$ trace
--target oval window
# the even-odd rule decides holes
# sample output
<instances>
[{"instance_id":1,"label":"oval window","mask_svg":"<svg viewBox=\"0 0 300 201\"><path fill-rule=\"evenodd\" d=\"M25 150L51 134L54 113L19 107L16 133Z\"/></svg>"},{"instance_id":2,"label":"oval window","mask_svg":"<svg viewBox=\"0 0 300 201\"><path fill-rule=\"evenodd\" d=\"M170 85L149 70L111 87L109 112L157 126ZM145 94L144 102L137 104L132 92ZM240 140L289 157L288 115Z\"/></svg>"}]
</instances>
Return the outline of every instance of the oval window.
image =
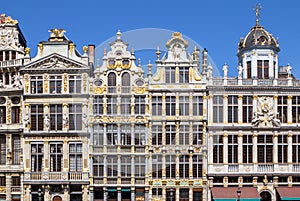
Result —
<instances>
[{"instance_id":1,"label":"oval window","mask_svg":"<svg viewBox=\"0 0 300 201\"><path fill-rule=\"evenodd\" d=\"M19 104L20 102L20 98L18 97L14 97L11 99L13 104Z\"/></svg>"},{"instance_id":2,"label":"oval window","mask_svg":"<svg viewBox=\"0 0 300 201\"><path fill-rule=\"evenodd\" d=\"M0 97L0 104L5 104L6 100L6 98L2 97Z\"/></svg>"}]
</instances>

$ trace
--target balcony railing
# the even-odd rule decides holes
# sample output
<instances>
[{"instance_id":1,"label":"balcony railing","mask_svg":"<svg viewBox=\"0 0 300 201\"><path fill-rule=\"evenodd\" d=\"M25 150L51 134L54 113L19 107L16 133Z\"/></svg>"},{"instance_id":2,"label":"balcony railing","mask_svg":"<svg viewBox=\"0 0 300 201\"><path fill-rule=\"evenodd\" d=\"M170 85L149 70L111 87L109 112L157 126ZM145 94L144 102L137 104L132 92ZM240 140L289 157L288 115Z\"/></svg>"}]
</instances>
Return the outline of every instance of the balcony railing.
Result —
<instances>
[{"instance_id":1,"label":"balcony railing","mask_svg":"<svg viewBox=\"0 0 300 201\"><path fill-rule=\"evenodd\" d=\"M15 66L19 66L23 65L23 64L22 60L24 59L14 59L16 60L1 61L0 63L0 67L6 67Z\"/></svg>"},{"instance_id":2,"label":"balcony railing","mask_svg":"<svg viewBox=\"0 0 300 201\"><path fill-rule=\"evenodd\" d=\"M21 192L21 187L19 186L12 186L11 188L11 192Z\"/></svg>"},{"instance_id":3,"label":"balcony railing","mask_svg":"<svg viewBox=\"0 0 300 201\"><path fill-rule=\"evenodd\" d=\"M130 93L131 91L131 87L129 86L122 86L121 89L121 93Z\"/></svg>"},{"instance_id":4,"label":"balcony railing","mask_svg":"<svg viewBox=\"0 0 300 201\"><path fill-rule=\"evenodd\" d=\"M292 171L295 172L300 172L300 164L293 164L293 166Z\"/></svg>"},{"instance_id":5,"label":"balcony railing","mask_svg":"<svg viewBox=\"0 0 300 201\"><path fill-rule=\"evenodd\" d=\"M36 173L26 172L24 178L25 181L66 181L78 181L89 180L89 176L88 173L74 172L40 172Z\"/></svg>"},{"instance_id":6,"label":"balcony railing","mask_svg":"<svg viewBox=\"0 0 300 201\"><path fill-rule=\"evenodd\" d=\"M116 93L117 91L117 87L113 86L109 86L107 87L108 89L108 93Z\"/></svg>"},{"instance_id":7,"label":"balcony railing","mask_svg":"<svg viewBox=\"0 0 300 201\"><path fill-rule=\"evenodd\" d=\"M274 172L274 165L272 164L259 164L257 167L257 171L260 172Z\"/></svg>"},{"instance_id":8,"label":"balcony railing","mask_svg":"<svg viewBox=\"0 0 300 201\"><path fill-rule=\"evenodd\" d=\"M239 168L239 165L228 165L228 172L238 172Z\"/></svg>"}]
</instances>

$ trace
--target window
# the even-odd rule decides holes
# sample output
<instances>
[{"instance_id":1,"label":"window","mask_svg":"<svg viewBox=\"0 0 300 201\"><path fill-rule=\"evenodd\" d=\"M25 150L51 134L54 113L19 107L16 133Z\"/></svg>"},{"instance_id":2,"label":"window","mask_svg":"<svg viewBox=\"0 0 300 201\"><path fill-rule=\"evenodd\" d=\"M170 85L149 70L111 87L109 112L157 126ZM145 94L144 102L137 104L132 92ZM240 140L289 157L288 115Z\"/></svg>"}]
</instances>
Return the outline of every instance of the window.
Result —
<instances>
[{"instance_id":1,"label":"window","mask_svg":"<svg viewBox=\"0 0 300 201\"><path fill-rule=\"evenodd\" d=\"M238 161L238 142L237 140L238 136L236 135L228 135L228 163L237 163Z\"/></svg>"},{"instance_id":2,"label":"window","mask_svg":"<svg viewBox=\"0 0 300 201\"><path fill-rule=\"evenodd\" d=\"M11 117L12 123L20 123L20 106L13 106L11 109Z\"/></svg>"},{"instance_id":3,"label":"window","mask_svg":"<svg viewBox=\"0 0 300 201\"><path fill-rule=\"evenodd\" d=\"M125 124L121 125L121 145L131 145L131 125L129 124Z\"/></svg>"},{"instance_id":4,"label":"window","mask_svg":"<svg viewBox=\"0 0 300 201\"><path fill-rule=\"evenodd\" d=\"M187 96L182 96L184 97L180 97L179 100L179 109L180 109L179 111L181 116L188 116L189 114L189 97Z\"/></svg>"},{"instance_id":5,"label":"window","mask_svg":"<svg viewBox=\"0 0 300 201\"><path fill-rule=\"evenodd\" d=\"M122 155L121 160L121 176L126 177L131 177L131 156L129 155Z\"/></svg>"},{"instance_id":6,"label":"window","mask_svg":"<svg viewBox=\"0 0 300 201\"><path fill-rule=\"evenodd\" d=\"M179 140L179 144L182 145L189 145L189 125L181 125L180 127Z\"/></svg>"},{"instance_id":7,"label":"window","mask_svg":"<svg viewBox=\"0 0 300 201\"><path fill-rule=\"evenodd\" d=\"M293 96L292 99L292 122L295 123L299 123L300 121L300 97L298 96Z\"/></svg>"},{"instance_id":8,"label":"window","mask_svg":"<svg viewBox=\"0 0 300 201\"><path fill-rule=\"evenodd\" d=\"M243 123L251 123L252 117L253 101L253 97L251 96L243 96Z\"/></svg>"},{"instance_id":9,"label":"window","mask_svg":"<svg viewBox=\"0 0 300 201\"><path fill-rule=\"evenodd\" d=\"M44 153L44 147L42 143L32 143L31 146L31 171L34 172L41 172L43 167L44 167L43 161Z\"/></svg>"},{"instance_id":10,"label":"window","mask_svg":"<svg viewBox=\"0 0 300 201\"><path fill-rule=\"evenodd\" d=\"M216 163L223 163L223 135L214 135L213 138L213 162Z\"/></svg>"},{"instance_id":11,"label":"window","mask_svg":"<svg viewBox=\"0 0 300 201\"><path fill-rule=\"evenodd\" d=\"M43 113L44 112L43 109L43 105L31 105L31 131L42 131L43 129L44 124L43 117L44 116Z\"/></svg>"},{"instance_id":12,"label":"window","mask_svg":"<svg viewBox=\"0 0 300 201\"><path fill-rule=\"evenodd\" d=\"M193 178L201 178L202 176L202 168L203 164L201 155L196 154L198 155L193 155Z\"/></svg>"},{"instance_id":13,"label":"window","mask_svg":"<svg viewBox=\"0 0 300 201\"><path fill-rule=\"evenodd\" d=\"M93 100L93 111L94 115L103 115L103 97L101 96L95 96Z\"/></svg>"},{"instance_id":14,"label":"window","mask_svg":"<svg viewBox=\"0 0 300 201\"><path fill-rule=\"evenodd\" d=\"M93 176L96 177L103 177L104 173L104 163L103 156L98 155L94 155L93 158Z\"/></svg>"},{"instance_id":15,"label":"window","mask_svg":"<svg viewBox=\"0 0 300 201\"><path fill-rule=\"evenodd\" d=\"M12 185L13 187L17 187L21 186L21 180L19 176L12 176Z\"/></svg>"},{"instance_id":16,"label":"window","mask_svg":"<svg viewBox=\"0 0 300 201\"><path fill-rule=\"evenodd\" d=\"M257 153L258 163L272 163L273 161L273 144L272 140L273 136L272 135L260 134L259 136L258 134Z\"/></svg>"},{"instance_id":17,"label":"window","mask_svg":"<svg viewBox=\"0 0 300 201\"><path fill-rule=\"evenodd\" d=\"M55 131L62 130L62 105L50 105L50 129Z\"/></svg>"},{"instance_id":18,"label":"window","mask_svg":"<svg viewBox=\"0 0 300 201\"><path fill-rule=\"evenodd\" d=\"M252 135L245 135L247 134L243 135L243 163L252 163L253 159L253 151L252 153L253 148Z\"/></svg>"},{"instance_id":19,"label":"window","mask_svg":"<svg viewBox=\"0 0 300 201\"><path fill-rule=\"evenodd\" d=\"M39 94L43 93L43 80L42 76L32 76L31 79L31 93L34 94Z\"/></svg>"},{"instance_id":20,"label":"window","mask_svg":"<svg viewBox=\"0 0 300 201\"><path fill-rule=\"evenodd\" d=\"M10 83L10 77L11 79L10 73L6 72L5 75L5 85L9 85ZM42 92L41 91L41 93L42 93Z\"/></svg>"},{"instance_id":21,"label":"window","mask_svg":"<svg viewBox=\"0 0 300 201\"><path fill-rule=\"evenodd\" d=\"M287 106L288 108L287 103L287 96L279 96L278 99L278 107L279 119L281 122L282 123L287 123Z\"/></svg>"},{"instance_id":22,"label":"window","mask_svg":"<svg viewBox=\"0 0 300 201\"><path fill-rule=\"evenodd\" d=\"M183 67L179 68L179 82L182 83L189 83L189 67Z\"/></svg>"},{"instance_id":23,"label":"window","mask_svg":"<svg viewBox=\"0 0 300 201\"><path fill-rule=\"evenodd\" d=\"M145 126L141 124L137 125L135 125L135 145L144 145L146 144L145 131Z\"/></svg>"},{"instance_id":24,"label":"window","mask_svg":"<svg viewBox=\"0 0 300 201\"><path fill-rule=\"evenodd\" d=\"M174 155L167 155L165 156L166 158L166 178L175 178L176 174L176 156Z\"/></svg>"},{"instance_id":25,"label":"window","mask_svg":"<svg viewBox=\"0 0 300 201\"><path fill-rule=\"evenodd\" d=\"M63 159L63 147L61 143L51 143L50 146L50 171L53 172L58 172L62 171Z\"/></svg>"},{"instance_id":26,"label":"window","mask_svg":"<svg viewBox=\"0 0 300 201\"><path fill-rule=\"evenodd\" d=\"M6 177L4 176L0 176L0 186L6 186Z\"/></svg>"},{"instance_id":27,"label":"window","mask_svg":"<svg viewBox=\"0 0 300 201\"><path fill-rule=\"evenodd\" d=\"M213 122L216 123L222 123L223 121L223 96L217 95L219 96L214 96L213 99Z\"/></svg>"},{"instance_id":28,"label":"window","mask_svg":"<svg viewBox=\"0 0 300 201\"><path fill-rule=\"evenodd\" d=\"M153 154L152 159L152 177L158 179L162 178L162 157L161 155Z\"/></svg>"},{"instance_id":29,"label":"window","mask_svg":"<svg viewBox=\"0 0 300 201\"><path fill-rule=\"evenodd\" d=\"M60 94L62 90L62 77L60 76L50 76L50 93L53 94Z\"/></svg>"},{"instance_id":30,"label":"window","mask_svg":"<svg viewBox=\"0 0 300 201\"><path fill-rule=\"evenodd\" d=\"M118 167L117 156L107 156L107 176L110 177L117 177L118 175Z\"/></svg>"},{"instance_id":31,"label":"window","mask_svg":"<svg viewBox=\"0 0 300 201\"><path fill-rule=\"evenodd\" d=\"M69 146L69 151L70 159L69 157L70 168L70 172L81 172L82 170L83 163L82 156L82 143L70 143Z\"/></svg>"},{"instance_id":32,"label":"window","mask_svg":"<svg viewBox=\"0 0 300 201\"><path fill-rule=\"evenodd\" d=\"M292 162L295 163L299 163L300 161L300 135L294 134L292 137Z\"/></svg>"},{"instance_id":33,"label":"window","mask_svg":"<svg viewBox=\"0 0 300 201\"><path fill-rule=\"evenodd\" d=\"M22 151L21 146L20 135L13 135L12 138L12 164L15 165L19 165L20 163L20 155Z\"/></svg>"},{"instance_id":34,"label":"window","mask_svg":"<svg viewBox=\"0 0 300 201\"><path fill-rule=\"evenodd\" d=\"M189 178L189 155L182 155L181 157L180 155L179 162L179 174L181 178Z\"/></svg>"},{"instance_id":35,"label":"window","mask_svg":"<svg viewBox=\"0 0 300 201\"><path fill-rule=\"evenodd\" d=\"M94 145L102 146L103 144L103 125L102 125L96 124L98 125L94 125L93 138Z\"/></svg>"},{"instance_id":36,"label":"window","mask_svg":"<svg viewBox=\"0 0 300 201\"><path fill-rule=\"evenodd\" d=\"M116 83L116 74L112 72L111 71L108 75L108 93L115 93L117 92Z\"/></svg>"},{"instance_id":37,"label":"window","mask_svg":"<svg viewBox=\"0 0 300 201\"><path fill-rule=\"evenodd\" d=\"M5 124L6 122L6 106L0 106L0 122L1 124Z\"/></svg>"},{"instance_id":38,"label":"window","mask_svg":"<svg viewBox=\"0 0 300 201\"><path fill-rule=\"evenodd\" d=\"M109 115L113 115L117 114L117 97L108 96L107 99L107 114Z\"/></svg>"},{"instance_id":39,"label":"window","mask_svg":"<svg viewBox=\"0 0 300 201\"><path fill-rule=\"evenodd\" d=\"M238 97L236 96L228 96L228 123L237 123L238 121Z\"/></svg>"},{"instance_id":40,"label":"window","mask_svg":"<svg viewBox=\"0 0 300 201\"><path fill-rule=\"evenodd\" d=\"M167 67L165 68L166 78L166 83L174 83L176 82L175 79L176 81L175 77L176 79L175 74L175 67Z\"/></svg>"},{"instance_id":41,"label":"window","mask_svg":"<svg viewBox=\"0 0 300 201\"><path fill-rule=\"evenodd\" d=\"M118 129L117 125L113 124L109 124L107 127L107 144L110 145L117 145L118 143L117 137L118 133Z\"/></svg>"},{"instance_id":42,"label":"window","mask_svg":"<svg viewBox=\"0 0 300 201\"><path fill-rule=\"evenodd\" d=\"M288 148L287 139L287 135L280 134L279 136L278 134L278 162L281 163L287 163L287 156Z\"/></svg>"},{"instance_id":43,"label":"window","mask_svg":"<svg viewBox=\"0 0 300 201\"><path fill-rule=\"evenodd\" d=\"M203 129L202 125L193 125L193 145L202 145L203 141L202 143L203 133Z\"/></svg>"},{"instance_id":44,"label":"window","mask_svg":"<svg viewBox=\"0 0 300 201\"><path fill-rule=\"evenodd\" d=\"M176 97L174 96L170 96L166 97L166 115L169 116L175 116L176 112Z\"/></svg>"},{"instance_id":45,"label":"window","mask_svg":"<svg viewBox=\"0 0 300 201\"><path fill-rule=\"evenodd\" d=\"M160 125L153 125L152 128L152 145L162 145L162 126Z\"/></svg>"},{"instance_id":46,"label":"window","mask_svg":"<svg viewBox=\"0 0 300 201\"><path fill-rule=\"evenodd\" d=\"M179 199L179 201L188 201L189 199L189 189L180 189L179 194L180 194Z\"/></svg>"},{"instance_id":47,"label":"window","mask_svg":"<svg viewBox=\"0 0 300 201\"><path fill-rule=\"evenodd\" d=\"M257 71L258 79L269 79L269 61L267 60L257 60Z\"/></svg>"},{"instance_id":48,"label":"window","mask_svg":"<svg viewBox=\"0 0 300 201\"><path fill-rule=\"evenodd\" d=\"M1 165L5 165L6 163L6 147L7 149L6 142L6 136L4 135L0 135L0 153L1 151L0 155L1 153L0 158L0 163Z\"/></svg>"},{"instance_id":49,"label":"window","mask_svg":"<svg viewBox=\"0 0 300 201\"><path fill-rule=\"evenodd\" d=\"M82 130L82 105L78 104L70 104L69 107L69 121L70 119L69 125L69 129L72 130Z\"/></svg>"},{"instance_id":50,"label":"window","mask_svg":"<svg viewBox=\"0 0 300 201\"><path fill-rule=\"evenodd\" d=\"M144 115L145 113L145 96L135 96L135 105L134 110L135 108L135 114L138 115Z\"/></svg>"},{"instance_id":51,"label":"window","mask_svg":"<svg viewBox=\"0 0 300 201\"><path fill-rule=\"evenodd\" d=\"M122 97L121 100L121 115L130 115L131 113L131 98L129 97Z\"/></svg>"},{"instance_id":52,"label":"window","mask_svg":"<svg viewBox=\"0 0 300 201\"><path fill-rule=\"evenodd\" d=\"M202 96L193 96L193 115L196 116L202 116L203 114L203 100Z\"/></svg>"},{"instance_id":53,"label":"window","mask_svg":"<svg viewBox=\"0 0 300 201\"><path fill-rule=\"evenodd\" d=\"M121 92L124 93L130 93L130 88L131 84L130 79L130 74L127 72L126 72L122 74L122 81Z\"/></svg>"},{"instance_id":54,"label":"window","mask_svg":"<svg viewBox=\"0 0 300 201\"><path fill-rule=\"evenodd\" d=\"M81 76L79 75L73 76L75 75L69 77L69 93L81 93Z\"/></svg>"},{"instance_id":55,"label":"window","mask_svg":"<svg viewBox=\"0 0 300 201\"><path fill-rule=\"evenodd\" d=\"M162 115L162 97L160 96L153 96L152 99L152 115L154 116L158 116Z\"/></svg>"},{"instance_id":56,"label":"window","mask_svg":"<svg viewBox=\"0 0 300 201\"><path fill-rule=\"evenodd\" d=\"M251 72L252 68L251 70L251 61L247 61L246 63L247 67L247 78L250 79L252 77Z\"/></svg>"},{"instance_id":57,"label":"window","mask_svg":"<svg viewBox=\"0 0 300 201\"><path fill-rule=\"evenodd\" d=\"M152 195L155 196L161 196L162 194L162 188L157 188L153 187L152 190Z\"/></svg>"},{"instance_id":58,"label":"window","mask_svg":"<svg viewBox=\"0 0 300 201\"><path fill-rule=\"evenodd\" d=\"M166 145L175 145L176 129L175 125L166 125Z\"/></svg>"},{"instance_id":59,"label":"window","mask_svg":"<svg viewBox=\"0 0 300 201\"><path fill-rule=\"evenodd\" d=\"M135 163L135 177L145 177L146 172L145 167L145 156L141 155L137 156L137 154L134 159Z\"/></svg>"}]
</instances>

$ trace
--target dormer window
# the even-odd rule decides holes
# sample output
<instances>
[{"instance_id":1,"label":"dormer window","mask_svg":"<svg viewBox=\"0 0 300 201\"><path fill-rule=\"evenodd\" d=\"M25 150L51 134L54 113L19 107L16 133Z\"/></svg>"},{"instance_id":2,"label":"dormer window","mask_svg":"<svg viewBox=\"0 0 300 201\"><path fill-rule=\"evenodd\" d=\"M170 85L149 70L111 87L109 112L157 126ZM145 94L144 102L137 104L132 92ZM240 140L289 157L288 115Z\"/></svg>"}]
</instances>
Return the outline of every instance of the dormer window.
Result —
<instances>
[{"instance_id":1,"label":"dormer window","mask_svg":"<svg viewBox=\"0 0 300 201\"><path fill-rule=\"evenodd\" d=\"M109 65L112 66L116 65L115 64L115 60L114 59L110 59L109 61Z\"/></svg>"},{"instance_id":2,"label":"dormer window","mask_svg":"<svg viewBox=\"0 0 300 201\"><path fill-rule=\"evenodd\" d=\"M171 67L169 68L165 68L166 78L166 83L175 83L176 79L175 78L175 67Z\"/></svg>"},{"instance_id":3,"label":"dormer window","mask_svg":"<svg viewBox=\"0 0 300 201\"><path fill-rule=\"evenodd\" d=\"M129 60L128 59L124 59L123 61L123 65L126 65L124 66L129 65Z\"/></svg>"},{"instance_id":4,"label":"dormer window","mask_svg":"<svg viewBox=\"0 0 300 201\"><path fill-rule=\"evenodd\" d=\"M257 60L257 71L258 79L269 79L269 60Z\"/></svg>"}]
</instances>

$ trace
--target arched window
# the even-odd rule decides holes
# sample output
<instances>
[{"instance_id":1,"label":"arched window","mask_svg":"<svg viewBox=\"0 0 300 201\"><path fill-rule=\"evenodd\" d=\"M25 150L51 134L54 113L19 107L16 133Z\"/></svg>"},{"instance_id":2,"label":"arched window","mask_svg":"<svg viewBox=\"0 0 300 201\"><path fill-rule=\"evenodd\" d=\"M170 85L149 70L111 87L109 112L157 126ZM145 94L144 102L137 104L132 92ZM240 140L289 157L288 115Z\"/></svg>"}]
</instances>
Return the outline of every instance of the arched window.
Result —
<instances>
[{"instance_id":1,"label":"arched window","mask_svg":"<svg viewBox=\"0 0 300 201\"><path fill-rule=\"evenodd\" d=\"M130 74L127 72L126 72L122 74L122 87L121 89L122 93L129 93L130 91Z\"/></svg>"},{"instance_id":2,"label":"arched window","mask_svg":"<svg viewBox=\"0 0 300 201\"><path fill-rule=\"evenodd\" d=\"M116 74L112 72L110 74L109 72L108 79L108 93L116 93Z\"/></svg>"}]
</instances>

